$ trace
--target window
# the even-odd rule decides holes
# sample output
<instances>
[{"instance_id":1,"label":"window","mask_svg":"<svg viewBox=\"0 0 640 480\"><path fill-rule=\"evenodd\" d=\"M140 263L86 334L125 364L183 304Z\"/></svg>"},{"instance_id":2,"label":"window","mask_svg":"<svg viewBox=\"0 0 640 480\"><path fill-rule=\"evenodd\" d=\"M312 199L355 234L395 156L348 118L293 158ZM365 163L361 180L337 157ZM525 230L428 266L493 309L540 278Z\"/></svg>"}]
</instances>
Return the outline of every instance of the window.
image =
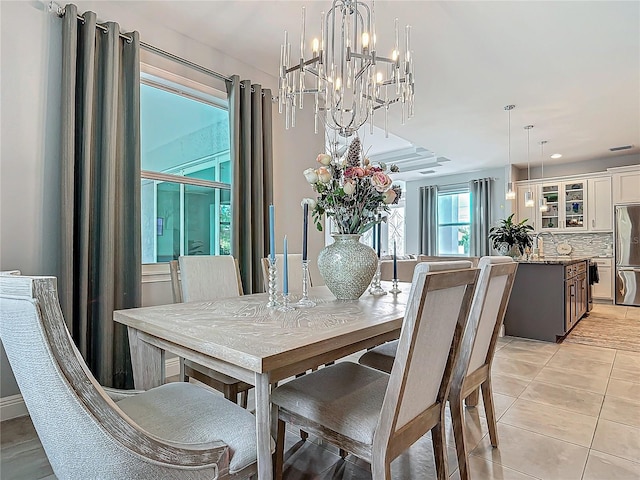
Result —
<instances>
[{"instance_id":1,"label":"window","mask_svg":"<svg viewBox=\"0 0 640 480\"><path fill-rule=\"evenodd\" d=\"M144 74L141 86L141 159L142 253L143 263L167 262L181 255L214 254L229 254L231 235L231 165L229 151L229 117L226 102L209 93Z\"/></svg>"},{"instance_id":2,"label":"window","mask_svg":"<svg viewBox=\"0 0 640 480\"><path fill-rule=\"evenodd\" d=\"M470 239L470 194L468 190L463 192L439 193L438 198L438 255L469 255Z\"/></svg>"}]
</instances>

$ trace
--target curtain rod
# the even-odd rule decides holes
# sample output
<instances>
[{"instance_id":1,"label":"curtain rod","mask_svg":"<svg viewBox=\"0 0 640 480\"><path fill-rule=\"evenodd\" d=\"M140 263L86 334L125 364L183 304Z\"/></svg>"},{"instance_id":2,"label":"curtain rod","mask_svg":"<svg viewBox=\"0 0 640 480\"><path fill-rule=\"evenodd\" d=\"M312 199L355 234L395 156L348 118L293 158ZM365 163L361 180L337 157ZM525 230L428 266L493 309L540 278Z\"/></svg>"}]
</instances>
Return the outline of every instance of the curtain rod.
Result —
<instances>
[{"instance_id":1,"label":"curtain rod","mask_svg":"<svg viewBox=\"0 0 640 480\"><path fill-rule=\"evenodd\" d=\"M226 81L231 81L230 77L214 71L165 51L159 48L141 41L140 42L140 47L151 52L159 55L214 77ZM59 17L63 16L65 12L65 8L53 1L49 1L49 10L54 13ZM97 22L95 26L105 32L108 32L108 27ZM133 39L129 36L120 32L119 36L130 43ZM84 23L84 18L78 14L76 18Z\"/></svg>"}]
</instances>

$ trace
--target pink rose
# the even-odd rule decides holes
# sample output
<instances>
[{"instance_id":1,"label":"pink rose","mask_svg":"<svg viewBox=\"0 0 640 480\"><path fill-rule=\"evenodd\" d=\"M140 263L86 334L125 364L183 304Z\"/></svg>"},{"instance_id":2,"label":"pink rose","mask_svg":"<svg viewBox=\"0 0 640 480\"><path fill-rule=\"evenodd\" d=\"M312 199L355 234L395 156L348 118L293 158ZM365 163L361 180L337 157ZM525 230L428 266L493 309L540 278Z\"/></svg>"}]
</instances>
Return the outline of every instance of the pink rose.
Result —
<instances>
[{"instance_id":1,"label":"pink rose","mask_svg":"<svg viewBox=\"0 0 640 480\"><path fill-rule=\"evenodd\" d=\"M326 168L325 167L321 167L316 170L316 171L318 178L321 183L329 183L331 180L331 175L330 171Z\"/></svg>"},{"instance_id":2,"label":"pink rose","mask_svg":"<svg viewBox=\"0 0 640 480\"><path fill-rule=\"evenodd\" d=\"M379 171L373 173L371 179L372 183L378 192L383 192L388 189L392 185L392 181L390 177L384 173Z\"/></svg>"},{"instance_id":3,"label":"pink rose","mask_svg":"<svg viewBox=\"0 0 640 480\"><path fill-rule=\"evenodd\" d=\"M359 167L349 167L344 171L344 176L348 178L352 178L356 177L361 178L365 176L365 171L363 168Z\"/></svg>"},{"instance_id":4,"label":"pink rose","mask_svg":"<svg viewBox=\"0 0 640 480\"><path fill-rule=\"evenodd\" d=\"M326 154L319 154L317 157L317 162L325 166L327 166L331 164L332 158L330 155Z\"/></svg>"},{"instance_id":5,"label":"pink rose","mask_svg":"<svg viewBox=\"0 0 640 480\"><path fill-rule=\"evenodd\" d=\"M395 191L396 190L390 189L383 193L383 202L386 204L392 204L396 199L397 195Z\"/></svg>"}]
</instances>

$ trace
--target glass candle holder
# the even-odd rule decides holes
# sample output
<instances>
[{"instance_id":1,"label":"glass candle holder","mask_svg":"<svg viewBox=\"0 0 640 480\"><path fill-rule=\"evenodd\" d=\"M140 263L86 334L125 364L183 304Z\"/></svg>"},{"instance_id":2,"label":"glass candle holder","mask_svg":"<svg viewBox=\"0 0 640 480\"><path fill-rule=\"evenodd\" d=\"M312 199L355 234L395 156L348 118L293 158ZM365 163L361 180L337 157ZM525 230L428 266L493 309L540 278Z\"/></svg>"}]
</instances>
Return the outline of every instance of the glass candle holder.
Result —
<instances>
[{"instance_id":1,"label":"glass candle holder","mask_svg":"<svg viewBox=\"0 0 640 480\"><path fill-rule=\"evenodd\" d=\"M401 293L401 291L398 287L398 283L399 283L397 278L394 278L392 284L392 288L389 292L395 295L396 294Z\"/></svg>"},{"instance_id":2,"label":"glass candle holder","mask_svg":"<svg viewBox=\"0 0 640 480\"><path fill-rule=\"evenodd\" d=\"M309 269L308 260L302 260L302 275L303 273L302 282L302 296L299 301L294 305L297 307L304 308L308 308L315 307L316 303L309 299L308 295L309 279Z\"/></svg>"},{"instance_id":3,"label":"glass candle holder","mask_svg":"<svg viewBox=\"0 0 640 480\"><path fill-rule=\"evenodd\" d=\"M269 299L267 305L267 307L273 308L278 306L277 297L276 280L277 276L276 261L275 257L269 257L268 278L268 291Z\"/></svg>"},{"instance_id":4,"label":"glass candle holder","mask_svg":"<svg viewBox=\"0 0 640 480\"><path fill-rule=\"evenodd\" d=\"M288 293L283 293L282 296L282 304L278 307L278 311L285 311L283 312L291 311L295 310L295 308L290 302L290 294Z\"/></svg>"},{"instance_id":5,"label":"glass candle holder","mask_svg":"<svg viewBox=\"0 0 640 480\"><path fill-rule=\"evenodd\" d=\"M376 296L380 296L388 294L381 286L381 261L379 258L377 265L377 267L370 290L370 294Z\"/></svg>"}]
</instances>

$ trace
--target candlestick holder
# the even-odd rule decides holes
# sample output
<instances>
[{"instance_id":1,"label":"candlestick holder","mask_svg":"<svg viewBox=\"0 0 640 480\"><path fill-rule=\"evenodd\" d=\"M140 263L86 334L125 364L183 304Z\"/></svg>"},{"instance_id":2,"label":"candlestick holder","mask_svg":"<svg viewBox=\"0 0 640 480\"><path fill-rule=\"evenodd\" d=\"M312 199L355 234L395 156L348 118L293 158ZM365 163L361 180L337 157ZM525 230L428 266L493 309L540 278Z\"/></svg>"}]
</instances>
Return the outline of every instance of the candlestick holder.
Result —
<instances>
[{"instance_id":1,"label":"candlestick holder","mask_svg":"<svg viewBox=\"0 0 640 480\"><path fill-rule=\"evenodd\" d=\"M268 277L268 288L269 300L267 304L267 307L273 308L278 306L277 297L276 279L277 277L276 261L275 257L269 256Z\"/></svg>"},{"instance_id":2,"label":"candlestick holder","mask_svg":"<svg viewBox=\"0 0 640 480\"><path fill-rule=\"evenodd\" d=\"M394 278L392 282L392 288L389 292L395 295L396 294L401 293L401 291L398 287L398 283L399 283L397 278Z\"/></svg>"},{"instance_id":3,"label":"candlestick holder","mask_svg":"<svg viewBox=\"0 0 640 480\"><path fill-rule=\"evenodd\" d=\"M302 271L303 275L302 282L302 296L298 302L294 306L302 308L308 308L315 307L316 303L309 299L308 295L309 277L309 271L308 260L302 260Z\"/></svg>"},{"instance_id":4,"label":"candlestick holder","mask_svg":"<svg viewBox=\"0 0 640 480\"><path fill-rule=\"evenodd\" d=\"M282 296L282 304L278 307L278 311L291 311L295 310L295 307L290 304L290 294L288 293L283 293Z\"/></svg>"},{"instance_id":5,"label":"candlestick holder","mask_svg":"<svg viewBox=\"0 0 640 480\"><path fill-rule=\"evenodd\" d=\"M370 294L376 296L380 296L388 294L381 286L381 261L382 260L378 259L377 267L370 290Z\"/></svg>"}]
</instances>

